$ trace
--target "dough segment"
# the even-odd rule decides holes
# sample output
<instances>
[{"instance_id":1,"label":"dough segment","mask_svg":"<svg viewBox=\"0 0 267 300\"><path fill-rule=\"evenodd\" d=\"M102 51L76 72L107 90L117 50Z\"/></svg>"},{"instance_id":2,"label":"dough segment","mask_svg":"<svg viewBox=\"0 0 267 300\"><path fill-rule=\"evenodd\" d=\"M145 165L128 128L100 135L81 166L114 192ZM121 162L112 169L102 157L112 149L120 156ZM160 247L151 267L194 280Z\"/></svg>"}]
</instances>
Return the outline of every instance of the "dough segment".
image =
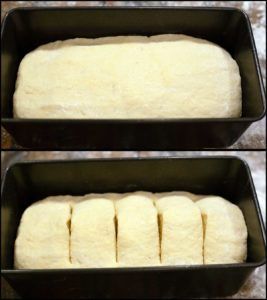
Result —
<instances>
[{"instance_id":1,"label":"dough segment","mask_svg":"<svg viewBox=\"0 0 267 300\"><path fill-rule=\"evenodd\" d=\"M164 265L182 265L203 264L203 232L201 214L199 208L188 198L184 196L174 195L170 195L157 199L155 202L159 214L161 233L161 263Z\"/></svg>"},{"instance_id":2,"label":"dough segment","mask_svg":"<svg viewBox=\"0 0 267 300\"><path fill-rule=\"evenodd\" d=\"M147 193L134 193L134 194L115 201L115 204L117 216L117 257L119 266L154 266L160 264L160 253L159 238L157 218L157 212L153 204L153 200L149 198Z\"/></svg>"},{"instance_id":3,"label":"dough segment","mask_svg":"<svg viewBox=\"0 0 267 300\"><path fill-rule=\"evenodd\" d=\"M71 196L53 196L34 203L24 211L20 224L15 245L15 268L20 269L40 269L63 268L71 268L69 248L69 224L71 216L71 208L70 206Z\"/></svg>"},{"instance_id":4,"label":"dough segment","mask_svg":"<svg viewBox=\"0 0 267 300\"><path fill-rule=\"evenodd\" d=\"M204 198L196 202L201 211L204 225L204 263L207 264L236 263L245 262L247 255L247 229L243 215L239 207L220 197L215 197Z\"/></svg>"},{"instance_id":5,"label":"dough segment","mask_svg":"<svg viewBox=\"0 0 267 300\"><path fill-rule=\"evenodd\" d=\"M116 245L115 220L115 210L113 202L107 198L96 198L93 196L85 196L82 201L75 204L73 206L71 225L71 241L70 245L71 249L71 260L74 267L92 268L107 267L116 267Z\"/></svg>"}]
</instances>

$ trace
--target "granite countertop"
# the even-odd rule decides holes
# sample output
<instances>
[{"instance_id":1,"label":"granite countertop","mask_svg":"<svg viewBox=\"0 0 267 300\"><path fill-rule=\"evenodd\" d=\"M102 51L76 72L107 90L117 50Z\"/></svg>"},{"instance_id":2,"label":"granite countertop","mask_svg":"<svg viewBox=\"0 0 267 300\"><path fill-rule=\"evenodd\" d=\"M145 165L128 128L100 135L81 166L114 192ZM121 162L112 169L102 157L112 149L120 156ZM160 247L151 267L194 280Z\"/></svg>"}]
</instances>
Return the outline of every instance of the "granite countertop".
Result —
<instances>
[{"instance_id":1,"label":"granite countertop","mask_svg":"<svg viewBox=\"0 0 267 300\"><path fill-rule=\"evenodd\" d=\"M249 16L252 26L257 49L264 83L266 82L266 45L265 47L266 39L266 5L265 1L188 1L3 1L1 4L1 20L5 13L9 10L16 7L37 6L43 7L50 6L138 6L154 6L220 6L237 7L243 9ZM242 136L235 144L230 147L232 149L266 149L266 138L265 134L266 130L266 118L263 119L253 124ZM16 145L8 133L1 127L1 134L2 148L8 149L9 148L21 148L17 145Z\"/></svg>"},{"instance_id":2,"label":"granite countertop","mask_svg":"<svg viewBox=\"0 0 267 300\"><path fill-rule=\"evenodd\" d=\"M265 151L201 151L169 152L139 152L135 151L113 152L108 151L104 152L84 151L86 152L74 151L61 151L47 152L35 151L31 152L21 151L9 151L5 152L1 152L1 158L2 164L1 175L9 164L20 160L53 159L74 159L87 158L132 157L170 156L174 156L183 157L201 155L233 155L238 156L247 161L251 170L253 179L265 224L266 224L266 172L265 168L266 164L266 155ZM238 293L228 298L235 299L264 299L266 296L266 266L261 267L256 269ZM14 298L18 298L18 296L15 292L3 278L2 281L2 296Z\"/></svg>"}]
</instances>

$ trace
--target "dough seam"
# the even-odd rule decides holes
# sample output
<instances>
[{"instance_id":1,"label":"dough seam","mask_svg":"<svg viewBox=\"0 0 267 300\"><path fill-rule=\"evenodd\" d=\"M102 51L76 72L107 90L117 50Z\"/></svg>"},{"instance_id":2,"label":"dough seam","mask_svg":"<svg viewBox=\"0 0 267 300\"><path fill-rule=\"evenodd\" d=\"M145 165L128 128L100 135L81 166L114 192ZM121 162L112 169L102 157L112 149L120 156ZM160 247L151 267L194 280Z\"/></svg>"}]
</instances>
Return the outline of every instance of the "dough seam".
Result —
<instances>
[{"instance_id":1,"label":"dough seam","mask_svg":"<svg viewBox=\"0 0 267 300\"><path fill-rule=\"evenodd\" d=\"M163 218L162 214L160 214L157 208L155 203L155 199L157 199L157 196L156 198L155 193L151 192L151 197L153 205L155 208L157 212L157 225L158 229L159 243L159 250L158 248L159 256L159 260L161 264L162 262L161 255L162 251L161 250L162 234L162 230Z\"/></svg>"},{"instance_id":2,"label":"dough seam","mask_svg":"<svg viewBox=\"0 0 267 300\"><path fill-rule=\"evenodd\" d=\"M163 222L163 218L162 214L158 212L158 218L157 216L158 223L159 239L159 251L160 263L162 263L162 230Z\"/></svg>"},{"instance_id":3,"label":"dough seam","mask_svg":"<svg viewBox=\"0 0 267 300\"><path fill-rule=\"evenodd\" d=\"M71 264L72 262L71 247L71 232L72 218L73 208L71 204L70 207L70 218L67 223L67 224L69 231L69 260Z\"/></svg>"},{"instance_id":4,"label":"dough seam","mask_svg":"<svg viewBox=\"0 0 267 300\"><path fill-rule=\"evenodd\" d=\"M200 209L201 217L202 221L203 237L202 250L203 264L207 264L205 262L205 257L204 253L205 249L205 244L206 230L207 226L208 218L207 214L203 212L203 214Z\"/></svg>"},{"instance_id":5,"label":"dough seam","mask_svg":"<svg viewBox=\"0 0 267 300\"><path fill-rule=\"evenodd\" d=\"M115 207L114 200L113 203L115 211L114 221L115 231L115 238L116 244L115 242L116 252L115 251L116 258L116 262L118 265L118 222L117 213Z\"/></svg>"}]
</instances>

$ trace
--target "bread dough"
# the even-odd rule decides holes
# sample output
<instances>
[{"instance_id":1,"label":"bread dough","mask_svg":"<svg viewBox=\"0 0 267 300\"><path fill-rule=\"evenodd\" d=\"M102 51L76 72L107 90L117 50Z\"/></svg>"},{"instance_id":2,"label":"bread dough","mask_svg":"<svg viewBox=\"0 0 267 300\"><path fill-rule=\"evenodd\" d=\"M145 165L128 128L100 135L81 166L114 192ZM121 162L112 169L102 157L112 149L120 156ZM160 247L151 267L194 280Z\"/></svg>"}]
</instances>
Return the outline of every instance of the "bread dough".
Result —
<instances>
[{"instance_id":1,"label":"bread dough","mask_svg":"<svg viewBox=\"0 0 267 300\"><path fill-rule=\"evenodd\" d=\"M56 196L52 197L49 197L43 200L36 202L27 208L23 214L18 231L17 237L15 243L15 268L20 269L40 269L63 268L70 268L69 237L69 229L68 227L71 215L70 200L70 196Z\"/></svg>"},{"instance_id":2,"label":"bread dough","mask_svg":"<svg viewBox=\"0 0 267 300\"><path fill-rule=\"evenodd\" d=\"M182 265L203 264L203 232L201 214L199 209L192 200L184 196L172 195L160 198L155 201L158 211L160 219L161 243L161 263L164 265Z\"/></svg>"},{"instance_id":3,"label":"bread dough","mask_svg":"<svg viewBox=\"0 0 267 300\"><path fill-rule=\"evenodd\" d=\"M140 192L122 193L88 194L84 196L53 196L34 203L26 209L22 216L15 243L15 268L20 269L82 268L117 267L203 264L203 258L205 264L239 263L246 260L247 252L247 229L241 210L236 206L221 197L198 195L182 191L177 191L162 193ZM116 225L117 227L117 242L116 239Z\"/></svg>"},{"instance_id":4,"label":"bread dough","mask_svg":"<svg viewBox=\"0 0 267 300\"><path fill-rule=\"evenodd\" d=\"M154 266L160 264L160 259L159 236L157 218L157 212L151 199L142 193L133 195L127 196L119 200L115 201L116 212L117 216L117 259L119 266Z\"/></svg>"},{"instance_id":5,"label":"bread dough","mask_svg":"<svg viewBox=\"0 0 267 300\"><path fill-rule=\"evenodd\" d=\"M178 34L167 34L149 37L143 36L122 36L91 39L73 39L62 41L58 41L41 46L24 57L19 68L14 97L14 116L20 118L43 118L104 119L181 118L226 118L239 117L241 113L241 85L238 65L224 49L217 45L205 40Z\"/></svg>"},{"instance_id":6,"label":"bread dough","mask_svg":"<svg viewBox=\"0 0 267 300\"><path fill-rule=\"evenodd\" d=\"M84 197L81 202L74 204L72 212L71 227L71 241L70 245L71 251L71 261L74 267L92 268L107 267L116 267L116 244L115 221L115 210L113 202L106 198L95 198L92 196L85 197Z\"/></svg>"},{"instance_id":7,"label":"bread dough","mask_svg":"<svg viewBox=\"0 0 267 300\"><path fill-rule=\"evenodd\" d=\"M220 197L213 197L203 198L195 203L200 207L204 225L204 263L207 264L240 263L245 261L247 256L247 229L243 215L239 207Z\"/></svg>"}]
</instances>

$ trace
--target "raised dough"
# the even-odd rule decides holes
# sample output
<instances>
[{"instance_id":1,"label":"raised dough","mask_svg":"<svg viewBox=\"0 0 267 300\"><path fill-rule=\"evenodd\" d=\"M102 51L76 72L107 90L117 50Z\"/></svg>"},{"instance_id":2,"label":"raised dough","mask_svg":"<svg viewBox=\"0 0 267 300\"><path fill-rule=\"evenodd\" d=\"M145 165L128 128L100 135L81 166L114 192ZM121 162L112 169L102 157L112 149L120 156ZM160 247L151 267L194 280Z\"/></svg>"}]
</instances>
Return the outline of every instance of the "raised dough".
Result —
<instances>
[{"instance_id":1,"label":"raised dough","mask_svg":"<svg viewBox=\"0 0 267 300\"><path fill-rule=\"evenodd\" d=\"M117 216L117 259L119 266L153 266L160 264L160 257L159 236L157 218L157 212L153 204L153 200L148 197L146 193L136 193L133 195L127 196L121 199L115 201L115 204Z\"/></svg>"},{"instance_id":2,"label":"raised dough","mask_svg":"<svg viewBox=\"0 0 267 300\"><path fill-rule=\"evenodd\" d=\"M115 221L115 210L113 201L103 197L96 198L90 195L84 197L81 202L74 204L72 213L71 226L71 241L70 245L71 251L71 261L74 267L92 268L105 267L116 267L116 244Z\"/></svg>"},{"instance_id":3,"label":"raised dough","mask_svg":"<svg viewBox=\"0 0 267 300\"><path fill-rule=\"evenodd\" d=\"M245 261L247 253L247 229L241 210L235 205L220 197L197 195L187 192L176 191L164 193L138 192L119 194L114 193L96 194L90 194L83 196L55 196L36 202L25 210L20 223L15 244L15 269L38 269L83 267L148 266L158 265L203 264L203 253L205 264L218 263L236 263ZM114 219L115 215L115 207L118 221L118 228L117 245L116 240ZM158 227L157 216L157 209L161 220L160 233ZM204 225L202 230L201 213ZM161 235L161 254L160 251L160 239ZM153 205L153 201L157 208Z\"/></svg>"},{"instance_id":4,"label":"raised dough","mask_svg":"<svg viewBox=\"0 0 267 300\"><path fill-rule=\"evenodd\" d=\"M203 264L203 234L201 214L199 209L192 200L184 196L170 195L158 199L155 202L160 217L161 237L161 263L164 265L182 265Z\"/></svg>"},{"instance_id":5,"label":"raised dough","mask_svg":"<svg viewBox=\"0 0 267 300\"><path fill-rule=\"evenodd\" d=\"M204 264L240 263L245 261L247 256L247 229L243 215L239 207L220 197L214 197L203 198L195 203L200 207L204 225Z\"/></svg>"},{"instance_id":6,"label":"raised dough","mask_svg":"<svg viewBox=\"0 0 267 300\"><path fill-rule=\"evenodd\" d=\"M14 99L14 116L21 118L79 118L98 119L109 118L113 119L122 118L130 119L135 118L200 118L239 117L241 113L241 88L238 64L233 60L229 53L219 46L208 41L184 35L167 34L149 37L143 36L123 36L92 39L74 39L54 42L41 46L24 57L19 68Z\"/></svg>"},{"instance_id":7,"label":"raised dough","mask_svg":"<svg viewBox=\"0 0 267 300\"><path fill-rule=\"evenodd\" d=\"M68 196L56 196L52 197L49 197L43 200L36 202L26 209L22 216L15 243L15 268L20 269L40 269L63 268L70 268L69 237L69 230L68 226L71 218L70 197Z\"/></svg>"}]
</instances>

